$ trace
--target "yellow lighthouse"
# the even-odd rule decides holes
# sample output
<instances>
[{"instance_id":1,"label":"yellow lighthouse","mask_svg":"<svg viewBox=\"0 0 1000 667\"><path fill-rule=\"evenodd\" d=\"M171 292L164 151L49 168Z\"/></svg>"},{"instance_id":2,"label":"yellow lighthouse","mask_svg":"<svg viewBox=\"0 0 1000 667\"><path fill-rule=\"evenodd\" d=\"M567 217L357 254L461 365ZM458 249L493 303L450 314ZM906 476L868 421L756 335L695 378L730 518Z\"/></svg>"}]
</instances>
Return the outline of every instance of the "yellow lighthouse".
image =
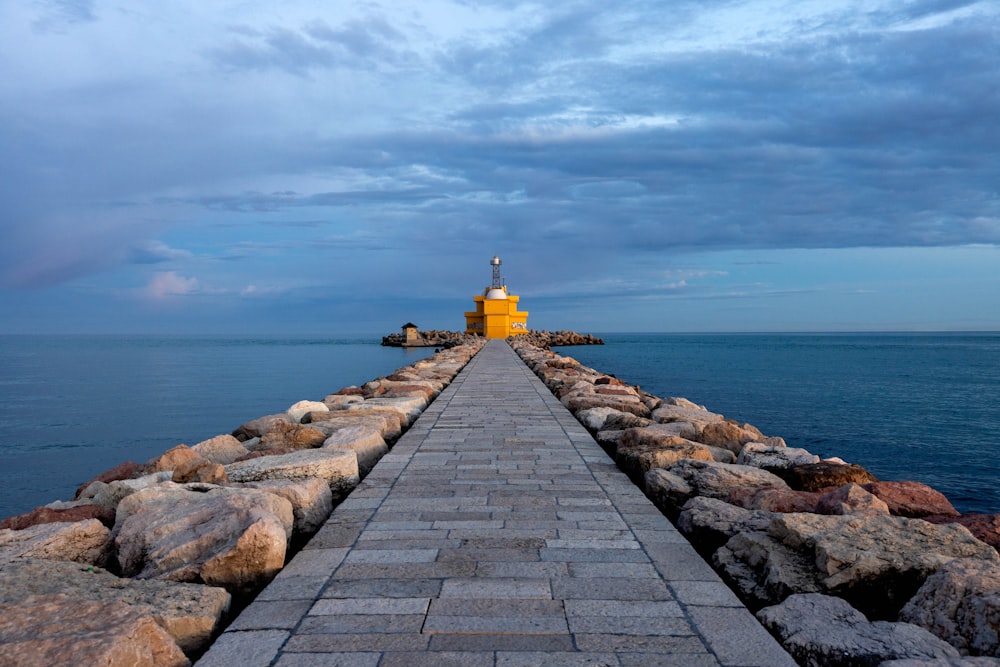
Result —
<instances>
[{"instance_id":1,"label":"yellow lighthouse","mask_svg":"<svg viewBox=\"0 0 1000 667\"><path fill-rule=\"evenodd\" d=\"M509 295L500 275L501 261L497 255L490 262L492 269L492 284L484 290L483 294L474 297L476 310L472 312L465 312L466 324L466 334L476 334L491 338L506 338L510 336L527 333L527 321L528 313L517 311L519 296Z\"/></svg>"}]
</instances>

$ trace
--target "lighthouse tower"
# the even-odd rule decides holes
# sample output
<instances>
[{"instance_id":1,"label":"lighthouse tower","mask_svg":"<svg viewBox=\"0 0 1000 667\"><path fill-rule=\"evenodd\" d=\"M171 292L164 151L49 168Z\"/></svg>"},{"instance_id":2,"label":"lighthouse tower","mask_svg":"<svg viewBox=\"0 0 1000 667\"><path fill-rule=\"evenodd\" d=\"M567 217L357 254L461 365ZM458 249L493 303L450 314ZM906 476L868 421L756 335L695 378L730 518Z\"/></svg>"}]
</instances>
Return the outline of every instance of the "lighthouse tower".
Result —
<instances>
[{"instance_id":1,"label":"lighthouse tower","mask_svg":"<svg viewBox=\"0 0 1000 667\"><path fill-rule=\"evenodd\" d=\"M498 256L494 256L490 262L492 269L492 283L479 295L474 297L475 311L465 312L466 322L466 333L480 335L490 338L505 338L515 335L527 333L527 321L528 313L517 310L519 297L509 294L501 276L500 270L502 263Z\"/></svg>"}]
</instances>

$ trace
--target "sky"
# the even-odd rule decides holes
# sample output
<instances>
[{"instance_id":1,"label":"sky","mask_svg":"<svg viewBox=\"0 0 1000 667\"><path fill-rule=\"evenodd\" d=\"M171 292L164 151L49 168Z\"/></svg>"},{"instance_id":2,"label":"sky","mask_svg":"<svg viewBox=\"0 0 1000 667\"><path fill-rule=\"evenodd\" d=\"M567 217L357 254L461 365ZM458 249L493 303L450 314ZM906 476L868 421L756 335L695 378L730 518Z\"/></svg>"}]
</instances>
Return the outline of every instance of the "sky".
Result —
<instances>
[{"instance_id":1,"label":"sky","mask_svg":"<svg viewBox=\"0 0 1000 667\"><path fill-rule=\"evenodd\" d=\"M424 329L463 329L463 314L491 280L490 258L500 255L507 285L530 315L529 328L590 332L1000 330L1000 2L956 0L569 0L553 3L477 0L375 1L0 0L0 333L175 333L384 334L411 320Z\"/></svg>"}]
</instances>

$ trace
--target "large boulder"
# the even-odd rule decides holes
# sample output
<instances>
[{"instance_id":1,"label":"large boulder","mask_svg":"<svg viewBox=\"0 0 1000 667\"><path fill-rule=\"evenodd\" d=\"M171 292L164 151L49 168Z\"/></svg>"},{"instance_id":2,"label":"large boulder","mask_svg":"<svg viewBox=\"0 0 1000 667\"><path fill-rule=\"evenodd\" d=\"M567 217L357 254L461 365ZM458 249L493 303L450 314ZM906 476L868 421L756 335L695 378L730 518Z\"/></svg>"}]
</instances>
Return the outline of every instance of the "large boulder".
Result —
<instances>
[{"instance_id":1,"label":"large boulder","mask_svg":"<svg viewBox=\"0 0 1000 667\"><path fill-rule=\"evenodd\" d=\"M144 474L145 465L131 461L127 461L117 465L110 469L99 474L83 484L78 488L75 497L79 498L84 490L91 484L95 482L100 482L107 483L118 480L135 478Z\"/></svg>"},{"instance_id":2,"label":"large boulder","mask_svg":"<svg viewBox=\"0 0 1000 667\"><path fill-rule=\"evenodd\" d=\"M580 395L569 395L560 400L574 414L582 410L603 407L611 408L623 412L628 412L638 416L648 418L650 414L649 408L639 400L638 396L630 395L611 395L592 393Z\"/></svg>"},{"instance_id":3,"label":"large boulder","mask_svg":"<svg viewBox=\"0 0 1000 667\"><path fill-rule=\"evenodd\" d=\"M890 512L894 515L916 518L921 518L932 515L941 516L959 516L958 512L944 495L931 487L924 484L912 481L884 481L863 484L863 488L887 504Z\"/></svg>"},{"instance_id":4,"label":"large boulder","mask_svg":"<svg viewBox=\"0 0 1000 667\"><path fill-rule=\"evenodd\" d=\"M271 479L290 479L295 480L316 477L326 480L333 495L334 501L338 501L356 487L360 481L358 461L355 453L329 449L315 449L298 451L286 454L262 457L234 463L226 466L226 473L232 482L250 482Z\"/></svg>"},{"instance_id":5,"label":"large boulder","mask_svg":"<svg viewBox=\"0 0 1000 667\"><path fill-rule=\"evenodd\" d=\"M274 494L254 489L220 487L209 485L178 485L166 483L134 494L119 503L115 542L119 566L124 575L144 579L154 578L182 582L200 582L223 587L235 594L251 592L270 580L283 566L288 543L293 527L293 509L288 501Z\"/></svg>"},{"instance_id":6,"label":"large boulder","mask_svg":"<svg viewBox=\"0 0 1000 667\"><path fill-rule=\"evenodd\" d=\"M955 648L923 629L912 624L881 621L871 622L860 612L845 601L835 597L816 594L792 595L781 604L760 610L757 614L758 619L779 641L800 665L819 667L878 667L883 661L904 658L918 659L959 658L959 653Z\"/></svg>"},{"instance_id":7,"label":"large boulder","mask_svg":"<svg viewBox=\"0 0 1000 667\"><path fill-rule=\"evenodd\" d=\"M389 450L380 432L369 427L361 426L345 426L328 436L322 445L323 449L329 449L354 452L357 458L360 477L366 476L375 465Z\"/></svg>"},{"instance_id":8,"label":"large boulder","mask_svg":"<svg viewBox=\"0 0 1000 667\"><path fill-rule=\"evenodd\" d=\"M671 404L664 404L651 412L652 420L659 423L663 423L683 421L702 425L713 422L720 422L725 420L723 415L711 412L700 407L693 407Z\"/></svg>"},{"instance_id":9,"label":"large boulder","mask_svg":"<svg viewBox=\"0 0 1000 667\"><path fill-rule=\"evenodd\" d=\"M693 439L706 444L727 449L738 455L746 443L762 441L766 438L757 428L749 424L743 424L730 420L709 422L700 427L700 432L697 437Z\"/></svg>"},{"instance_id":10,"label":"large boulder","mask_svg":"<svg viewBox=\"0 0 1000 667\"><path fill-rule=\"evenodd\" d=\"M331 408L324 402L301 400L289 407L286 413L290 421L298 424L307 413L315 411L327 411Z\"/></svg>"},{"instance_id":11,"label":"large boulder","mask_svg":"<svg viewBox=\"0 0 1000 667\"><path fill-rule=\"evenodd\" d=\"M360 393L361 391L359 387L359 395L330 394L323 399L323 402L329 410L340 410L345 406L352 403L361 403L365 401L364 397Z\"/></svg>"},{"instance_id":12,"label":"large boulder","mask_svg":"<svg viewBox=\"0 0 1000 667\"><path fill-rule=\"evenodd\" d=\"M747 489L784 488L787 484L780 478L759 468L710 461L684 460L666 469L652 469L646 473L645 480L646 493L660 509L672 518L676 517L684 503L694 495L728 500L737 491L743 492Z\"/></svg>"},{"instance_id":13,"label":"large boulder","mask_svg":"<svg viewBox=\"0 0 1000 667\"><path fill-rule=\"evenodd\" d=\"M286 451L316 448L321 446L326 437L324 432L311 426L299 424L285 424L277 423L268 432L261 436L259 443L255 446L255 451L270 451L279 450Z\"/></svg>"},{"instance_id":14,"label":"large boulder","mask_svg":"<svg viewBox=\"0 0 1000 667\"><path fill-rule=\"evenodd\" d=\"M325 413L309 413L305 418L309 425L324 432L328 437L343 428L350 426L361 426L378 431L385 441L389 442L399 437L402 431L402 422L398 413L387 413L383 411L367 412L363 414L358 411L332 410Z\"/></svg>"},{"instance_id":15,"label":"large boulder","mask_svg":"<svg viewBox=\"0 0 1000 667\"><path fill-rule=\"evenodd\" d=\"M364 403L347 405L344 410L348 412L363 412L369 410L386 410L400 415L402 427L407 427L421 414L428 404L427 400L421 397L411 398L379 398L367 399Z\"/></svg>"},{"instance_id":16,"label":"large boulder","mask_svg":"<svg viewBox=\"0 0 1000 667\"><path fill-rule=\"evenodd\" d=\"M191 448L201 457L217 464L226 465L235 461L247 455L249 451L238 439L231 435L226 434L217 436L201 442Z\"/></svg>"},{"instance_id":17,"label":"large boulder","mask_svg":"<svg viewBox=\"0 0 1000 667\"><path fill-rule=\"evenodd\" d=\"M36 525L50 523L68 523L92 519L96 519L110 528L114 523L115 510L101 505L86 503L80 504L74 503L67 507L58 509L44 506L36 508L27 513L7 518L0 522L0 529L21 530Z\"/></svg>"},{"instance_id":18,"label":"large boulder","mask_svg":"<svg viewBox=\"0 0 1000 667\"><path fill-rule=\"evenodd\" d=\"M956 559L946 564L928 578L900 612L900 619L921 626L957 648L964 654L991 656L1000 656L1000 566L997 562L972 559Z\"/></svg>"},{"instance_id":19,"label":"large boulder","mask_svg":"<svg viewBox=\"0 0 1000 667\"><path fill-rule=\"evenodd\" d=\"M871 618L892 619L929 576L954 558L976 558L993 561L1000 560L995 550L976 539L963 528L955 525L937 526L921 520L889 516L832 516L804 514L775 514L766 535L737 535L716 552L714 558L726 575L741 590L751 592L761 604L775 604L791 592L821 592L843 597ZM788 587L772 585L775 581L798 582Z\"/></svg>"},{"instance_id":20,"label":"large boulder","mask_svg":"<svg viewBox=\"0 0 1000 667\"><path fill-rule=\"evenodd\" d=\"M16 603L0 605L0 659L5 667L51 667L55 665L88 665L114 667L186 667L191 663L171 636L150 615L138 615L129 604L122 602L78 601L66 595L44 595L29 598Z\"/></svg>"},{"instance_id":21,"label":"large boulder","mask_svg":"<svg viewBox=\"0 0 1000 667\"><path fill-rule=\"evenodd\" d=\"M0 562L16 558L32 558L75 562L91 565L104 566L110 557L111 547L111 533L107 527L96 518L82 521L67 523L48 523L31 526L22 530L0 530Z\"/></svg>"},{"instance_id":22,"label":"large boulder","mask_svg":"<svg viewBox=\"0 0 1000 667\"><path fill-rule=\"evenodd\" d=\"M854 464L845 464L828 461L821 461L817 463L796 465L781 471L781 475L792 489L807 491L820 491L834 487L840 487L846 484L853 483L861 485L878 481L876 477L861 466Z\"/></svg>"},{"instance_id":23,"label":"large boulder","mask_svg":"<svg viewBox=\"0 0 1000 667\"><path fill-rule=\"evenodd\" d=\"M167 471L172 471L179 466L201 458L193 449L184 444L180 444L168 450L162 454L152 459L145 464L145 473L148 474Z\"/></svg>"},{"instance_id":24,"label":"large boulder","mask_svg":"<svg viewBox=\"0 0 1000 667\"><path fill-rule=\"evenodd\" d=\"M695 497L686 502L678 516L677 527L700 553L710 555L737 534L751 532L765 532L771 522L772 512L744 509L715 498Z\"/></svg>"},{"instance_id":25,"label":"large boulder","mask_svg":"<svg viewBox=\"0 0 1000 667\"><path fill-rule=\"evenodd\" d=\"M123 498L143 489L155 486L165 481L172 481L173 471L164 471L130 479L115 480L107 483L96 481L87 486L80 494L80 498L88 500L92 503L115 509Z\"/></svg>"},{"instance_id":26,"label":"large boulder","mask_svg":"<svg viewBox=\"0 0 1000 667\"><path fill-rule=\"evenodd\" d=\"M957 523L965 527L978 539L1000 550L1000 514L986 514L972 513L955 517L951 515L936 515L924 517L925 520L935 523Z\"/></svg>"},{"instance_id":27,"label":"large boulder","mask_svg":"<svg viewBox=\"0 0 1000 667\"><path fill-rule=\"evenodd\" d=\"M326 521L333 509L333 495L326 480L315 477L309 477L301 479L276 479L246 482L244 486L261 490L276 494L289 501L292 505L294 520L293 530L296 535L310 535L316 532Z\"/></svg>"},{"instance_id":28,"label":"large boulder","mask_svg":"<svg viewBox=\"0 0 1000 667\"><path fill-rule=\"evenodd\" d=\"M73 602L122 602L128 604L135 615L151 617L166 630L188 656L194 656L207 648L229 609L231 597L224 589L209 586L162 581L120 578L102 569L93 566L47 560L17 559L0 566L0 604L8 605L20 603L33 596L67 594Z\"/></svg>"},{"instance_id":29,"label":"large boulder","mask_svg":"<svg viewBox=\"0 0 1000 667\"><path fill-rule=\"evenodd\" d=\"M332 420L352 420L366 416L373 416L382 418L385 422L384 430L382 434L384 439L391 441L397 439L408 424L399 410L390 407L370 405L371 401L366 401L362 403L354 403L340 410L332 410L327 413L310 413L307 417L312 425L316 426L317 417L324 422Z\"/></svg>"},{"instance_id":30,"label":"large boulder","mask_svg":"<svg viewBox=\"0 0 1000 667\"><path fill-rule=\"evenodd\" d=\"M889 508L887 504L869 492L859 485L851 483L821 495L816 507L817 513L832 515L889 515Z\"/></svg>"},{"instance_id":31,"label":"large boulder","mask_svg":"<svg viewBox=\"0 0 1000 667\"><path fill-rule=\"evenodd\" d=\"M260 438L277 425L282 424L289 424L291 421L285 412L280 414L266 415L244 423L232 432L233 436L242 442L255 438Z\"/></svg>"},{"instance_id":32,"label":"large boulder","mask_svg":"<svg viewBox=\"0 0 1000 667\"><path fill-rule=\"evenodd\" d=\"M793 448L776 444L761 442L748 442L742 448L736 462L742 465L748 465L762 468L771 472L781 471L797 465L816 463L820 461L819 457L801 448Z\"/></svg>"},{"instance_id":33,"label":"large boulder","mask_svg":"<svg viewBox=\"0 0 1000 667\"><path fill-rule=\"evenodd\" d=\"M627 429L615 450L615 460L619 467L634 480L643 480L646 472L654 468L667 468L683 460L690 459L709 461L714 461L713 453L709 447L676 436L661 439L657 442L637 442L634 438L630 438L630 432L641 429Z\"/></svg>"},{"instance_id":34,"label":"large boulder","mask_svg":"<svg viewBox=\"0 0 1000 667\"><path fill-rule=\"evenodd\" d=\"M196 482L223 485L229 481L224 468L221 464L215 463L203 458L198 459L183 463L173 470L171 481L180 484Z\"/></svg>"},{"instance_id":35,"label":"large boulder","mask_svg":"<svg viewBox=\"0 0 1000 667\"><path fill-rule=\"evenodd\" d=\"M577 412L575 416L592 434L604 429L607 418L612 415L621 414L621 412L613 408L605 407L597 407Z\"/></svg>"},{"instance_id":36,"label":"large boulder","mask_svg":"<svg viewBox=\"0 0 1000 667\"><path fill-rule=\"evenodd\" d=\"M770 487L761 489L753 488L736 490L729 496L729 502L747 509L760 510L771 512L816 512L822 494L815 492L796 491L789 488L774 488Z\"/></svg>"}]
</instances>

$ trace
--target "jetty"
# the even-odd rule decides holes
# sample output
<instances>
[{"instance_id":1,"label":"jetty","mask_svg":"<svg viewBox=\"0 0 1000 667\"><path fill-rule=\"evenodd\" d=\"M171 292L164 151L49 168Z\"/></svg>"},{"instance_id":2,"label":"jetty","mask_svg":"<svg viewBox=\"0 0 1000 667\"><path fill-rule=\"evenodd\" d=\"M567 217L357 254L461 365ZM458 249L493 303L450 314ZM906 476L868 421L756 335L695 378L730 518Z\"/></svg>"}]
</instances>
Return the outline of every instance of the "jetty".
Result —
<instances>
[{"instance_id":1,"label":"jetty","mask_svg":"<svg viewBox=\"0 0 1000 667\"><path fill-rule=\"evenodd\" d=\"M653 665L775 667L796 664L677 530L613 462L588 431L530 370L505 340L490 339L331 515L309 542L230 625L196 664L200 667L340 665L363 666L644 666Z\"/></svg>"}]
</instances>

